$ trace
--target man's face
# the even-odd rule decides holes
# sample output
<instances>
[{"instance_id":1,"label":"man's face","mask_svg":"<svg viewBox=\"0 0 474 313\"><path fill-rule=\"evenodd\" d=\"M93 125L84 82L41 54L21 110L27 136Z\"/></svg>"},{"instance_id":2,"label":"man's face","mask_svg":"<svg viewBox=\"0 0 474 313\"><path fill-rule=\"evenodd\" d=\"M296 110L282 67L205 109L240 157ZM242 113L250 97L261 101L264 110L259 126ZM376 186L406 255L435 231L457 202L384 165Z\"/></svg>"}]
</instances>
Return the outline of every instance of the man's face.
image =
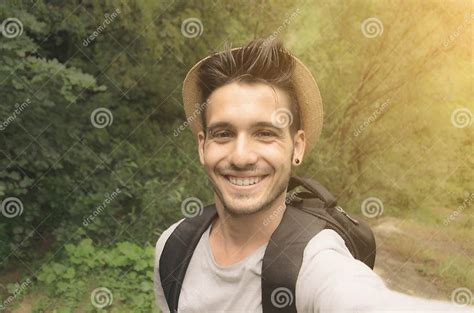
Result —
<instances>
[{"instance_id":1,"label":"man's face","mask_svg":"<svg viewBox=\"0 0 474 313\"><path fill-rule=\"evenodd\" d=\"M201 131L198 136L200 160L204 167L217 195L216 204L220 202L226 211L233 216L251 214L268 208L276 201L283 201L291 172L294 151L301 161L304 150L304 132L300 129L295 136L296 141L294 145L290 133L290 124L283 126L278 116L282 112L289 112L290 104L288 95L282 90L275 87L275 92L270 86L259 83L250 84L244 83L231 83L215 90L210 96L206 113L207 131L207 137Z\"/></svg>"}]
</instances>

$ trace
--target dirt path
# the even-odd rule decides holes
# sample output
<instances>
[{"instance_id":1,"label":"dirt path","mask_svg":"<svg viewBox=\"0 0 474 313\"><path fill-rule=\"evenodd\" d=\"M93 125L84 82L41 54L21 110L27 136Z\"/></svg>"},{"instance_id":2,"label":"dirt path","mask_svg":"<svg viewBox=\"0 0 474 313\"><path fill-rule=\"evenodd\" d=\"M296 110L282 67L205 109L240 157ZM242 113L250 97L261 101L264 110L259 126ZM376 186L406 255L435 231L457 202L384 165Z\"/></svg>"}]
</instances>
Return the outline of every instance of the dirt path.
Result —
<instances>
[{"instance_id":1,"label":"dirt path","mask_svg":"<svg viewBox=\"0 0 474 313\"><path fill-rule=\"evenodd\" d=\"M397 240L398 244L403 244L403 241L400 242L400 238L405 238L406 241L414 239L409 237L404 226L404 222L395 218L385 218L378 221L372 228L375 234L377 243L377 256L374 271L382 277L389 288L407 294L432 299L449 300L449 292L443 289L442 285L438 278L434 277L428 277L421 274L417 267L418 264L409 256L399 255L387 246L394 244L389 240Z\"/></svg>"}]
</instances>

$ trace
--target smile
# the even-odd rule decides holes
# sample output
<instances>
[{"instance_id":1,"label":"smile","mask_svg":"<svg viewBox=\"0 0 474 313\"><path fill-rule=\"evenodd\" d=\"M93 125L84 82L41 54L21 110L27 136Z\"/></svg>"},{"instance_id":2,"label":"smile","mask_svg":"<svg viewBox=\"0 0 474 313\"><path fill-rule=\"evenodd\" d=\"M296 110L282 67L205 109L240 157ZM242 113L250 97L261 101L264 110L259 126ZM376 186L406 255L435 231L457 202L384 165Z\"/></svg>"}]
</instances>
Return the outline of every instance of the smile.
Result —
<instances>
[{"instance_id":1,"label":"smile","mask_svg":"<svg viewBox=\"0 0 474 313\"><path fill-rule=\"evenodd\" d=\"M236 187L253 187L257 185L260 185L261 181L265 179L268 175L263 175L265 176L243 177L224 176L228 182L232 185Z\"/></svg>"}]
</instances>

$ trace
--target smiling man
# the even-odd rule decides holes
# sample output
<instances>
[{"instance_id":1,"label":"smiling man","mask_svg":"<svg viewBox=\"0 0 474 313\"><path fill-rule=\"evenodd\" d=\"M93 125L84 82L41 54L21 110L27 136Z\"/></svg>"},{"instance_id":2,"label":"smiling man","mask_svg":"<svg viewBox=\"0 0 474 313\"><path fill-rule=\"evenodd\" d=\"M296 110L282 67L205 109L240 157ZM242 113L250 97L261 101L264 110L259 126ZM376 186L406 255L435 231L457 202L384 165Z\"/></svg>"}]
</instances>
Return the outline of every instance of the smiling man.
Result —
<instances>
[{"instance_id":1,"label":"smiling man","mask_svg":"<svg viewBox=\"0 0 474 313\"><path fill-rule=\"evenodd\" d=\"M277 41L257 39L242 47L213 54L197 63L189 72L183 84L183 95L186 115L188 119L200 111L200 119L191 119L192 130L196 138L200 160L213 187L215 204L205 210L210 222L201 223L199 217L184 218L172 225L162 233L156 245L155 282L157 302L162 311L195 312L393 312L471 312L466 309L443 302L415 298L389 290L380 278L366 265L352 256L340 235L332 229L321 229L305 246L293 294L288 286L281 285L271 291L271 301L263 294L262 260L277 229L283 223L286 210L298 210L287 206L285 201L292 167L298 166L317 141L322 128L322 106L319 90L309 70ZM302 232L298 225L291 224L288 234ZM278 254L291 258L290 250L283 250ZM290 268L278 268L281 273L289 272ZM281 297L287 297L286 305L280 304ZM295 245L302 244L296 239Z\"/></svg>"}]
</instances>

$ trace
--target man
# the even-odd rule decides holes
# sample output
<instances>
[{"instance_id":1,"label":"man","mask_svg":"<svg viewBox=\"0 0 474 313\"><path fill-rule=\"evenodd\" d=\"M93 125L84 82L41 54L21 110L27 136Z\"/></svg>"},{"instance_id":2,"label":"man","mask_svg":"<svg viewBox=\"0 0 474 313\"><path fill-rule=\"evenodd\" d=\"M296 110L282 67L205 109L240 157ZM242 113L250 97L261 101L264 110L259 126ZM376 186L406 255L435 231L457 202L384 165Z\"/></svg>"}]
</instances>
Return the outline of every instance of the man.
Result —
<instances>
[{"instance_id":1,"label":"man","mask_svg":"<svg viewBox=\"0 0 474 313\"><path fill-rule=\"evenodd\" d=\"M239 49L227 49L221 53L214 54L198 62L188 73L182 88L187 119L200 112L200 119L191 119L191 126L197 140L200 160L214 189L217 216L197 244L186 272L179 297L178 312L262 312L261 269L263 256L272 234L280 223L286 208L285 199L292 168L300 165L304 157L316 143L322 128L322 106L318 88L310 72L300 61L285 50L280 42L258 39ZM365 264L353 258L340 236L333 230L325 229L314 236L305 248L303 262L297 279L295 300L297 312L385 312L394 311L441 312L452 311L466 312L470 310L447 303L410 297L387 289L382 280ZM158 305L165 313L169 311L160 280L159 262L165 243L183 219L163 231L156 245L155 285Z\"/></svg>"}]
</instances>

